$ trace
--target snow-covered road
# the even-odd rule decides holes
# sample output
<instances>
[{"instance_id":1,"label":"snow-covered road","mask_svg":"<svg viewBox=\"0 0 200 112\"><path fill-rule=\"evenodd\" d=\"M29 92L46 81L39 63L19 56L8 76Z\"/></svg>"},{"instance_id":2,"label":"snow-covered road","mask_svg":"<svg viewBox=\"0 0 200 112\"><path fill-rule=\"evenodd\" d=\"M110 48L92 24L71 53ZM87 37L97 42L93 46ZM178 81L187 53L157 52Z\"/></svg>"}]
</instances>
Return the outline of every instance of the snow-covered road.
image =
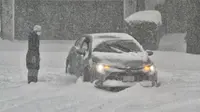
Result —
<instances>
[{"instance_id":1,"label":"snow-covered road","mask_svg":"<svg viewBox=\"0 0 200 112\"><path fill-rule=\"evenodd\" d=\"M142 87L138 84L132 87L119 92L111 92L94 88L92 84L88 83L83 83L80 81L76 81L76 78L72 76L66 76L64 72L65 57L69 48L69 42L63 42L55 44L47 43L43 43L41 47L41 68L39 76L39 82L28 85L26 79L26 75L27 71L25 67L26 43L22 42L21 43L17 42L13 43L7 42L6 43L1 41L0 46L0 112L199 112L200 108L200 56L191 55L179 52L170 52L156 51L152 58L157 66L159 71L159 79L162 84L160 88L146 88ZM9 51L4 49L9 46Z\"/></svg>"}]
</instances>

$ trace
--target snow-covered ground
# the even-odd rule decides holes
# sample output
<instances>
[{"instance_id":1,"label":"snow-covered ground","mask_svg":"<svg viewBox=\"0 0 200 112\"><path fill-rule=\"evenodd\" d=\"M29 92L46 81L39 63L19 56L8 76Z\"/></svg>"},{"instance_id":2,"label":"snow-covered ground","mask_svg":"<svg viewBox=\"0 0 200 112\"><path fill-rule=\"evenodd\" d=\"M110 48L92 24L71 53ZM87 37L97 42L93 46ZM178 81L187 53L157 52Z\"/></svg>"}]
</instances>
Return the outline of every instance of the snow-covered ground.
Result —
<instances>
[{"instance_id":1,"label":"snow-covered ground","mask_svg":"<svg viewBox=\"0 0 200 112\"><path fill-rule=\"evenodd\" d=\"M162 84L159 88L146 88L142 87L138 84L132 87L119 92L111 92L94 88L92 84L88 83L76 82L76 78L72 76L66 76L64 72L65 58L70 47L69 46L73 44L68 41L57 41L53 43L52 41L43 41L41 47L41 68L39 76L39 82L28 85L26 79L26 75L27 71L25 67L25 59L27 44L26 42L19 42L17 41L12 43L8 41L0 41L0 112L199 112L200 108L200 56L187 54L184 53L184 41L180 41L177 45L176 40L185 38L180 34L176 34L177 38L171 38L175 35L166 35L163 39L170 43L161 43L160 48L161 51L156 51L152 57L159 71L159 79ZM170 41L176 43L172 45ZM178 52L173 52L177 50Z\"/></svg>"},{"instance_id":2,"label":"snow-covered ground","mask_svg":"<svg viewBox=\"0 0 200 112\"><path fill-rule=\"evenodd\" d=\"M160 42L160 46L159 50L164 51L172 51L181 52L185 52L186 50L186 43L184 38L186 35L186 33L179 33L175 34L170 34L166 35L162 38Z\"/></svg>"}]
</instances>

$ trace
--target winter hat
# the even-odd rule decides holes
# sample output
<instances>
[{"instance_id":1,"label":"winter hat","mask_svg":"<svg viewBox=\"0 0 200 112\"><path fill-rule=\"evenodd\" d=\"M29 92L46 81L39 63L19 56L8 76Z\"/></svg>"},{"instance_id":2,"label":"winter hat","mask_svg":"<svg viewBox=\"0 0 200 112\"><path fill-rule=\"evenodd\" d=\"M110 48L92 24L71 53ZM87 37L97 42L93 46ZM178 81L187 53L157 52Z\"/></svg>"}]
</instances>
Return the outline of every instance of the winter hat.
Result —
<instances>
[{"instance_id":1,"label":"winter hat","mask_svg":"<svg viewBox=\"0 0 200 112\"><path fill-rule=\"evenodd\" d=\"M33 29L35 31L41 31L41 26L39 25L35 25Z\"/></svg>"}]
</instances>

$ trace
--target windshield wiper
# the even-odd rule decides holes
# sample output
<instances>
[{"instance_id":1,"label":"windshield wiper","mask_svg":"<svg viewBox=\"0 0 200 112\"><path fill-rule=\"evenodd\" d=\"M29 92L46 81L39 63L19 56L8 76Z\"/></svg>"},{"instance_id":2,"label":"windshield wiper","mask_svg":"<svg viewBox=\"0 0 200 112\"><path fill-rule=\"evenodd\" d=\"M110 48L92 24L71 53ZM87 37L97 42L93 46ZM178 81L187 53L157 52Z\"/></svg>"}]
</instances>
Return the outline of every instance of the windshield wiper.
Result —
<instances>
[{"instance_id":1,"label":"windshield wiper","mask_svg":"<svg viewBox=\"0 0 200 112\"><path fill-rule=\"evenodd\" d=\"M117 48L110 46L112 50L114 50L119 53L122 53L125 52Z\"/></svg>"},{"instance_id":2,"label":"windshield wiper","mask_svg":"<svg viewBox=\"0 0 200 112\"><path fill-rule=\"evenodd\" d=\"M115 44L111 46L114 47L120 50L124 52L131 52L131 49L130 49L118 44ZM120 48L121 48L122 49L120 49Z\"/></svg>"}]
</instances>

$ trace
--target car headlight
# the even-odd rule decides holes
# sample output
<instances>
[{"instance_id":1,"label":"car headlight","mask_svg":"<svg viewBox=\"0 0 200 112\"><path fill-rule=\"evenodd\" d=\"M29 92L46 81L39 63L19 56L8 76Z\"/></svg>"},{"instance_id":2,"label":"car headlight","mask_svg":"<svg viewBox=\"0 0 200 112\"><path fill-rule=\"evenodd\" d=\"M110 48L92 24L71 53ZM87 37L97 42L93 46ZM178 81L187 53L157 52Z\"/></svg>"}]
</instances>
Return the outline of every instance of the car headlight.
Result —
<instances>
[{"instance_id":1,"label":"car headlight","mask_svg":"<svg viewBox=\"0 0 200 112\"><path fill-rule=\"evenodd\" d=\"M156 67L153 65L145 65L143 69L144 73L145 72L155 73L156 71Z\"/></svg>"},{"instance_id":2,"label":"car headlight","mask_svg":"<svg viewBox=\"0 0 200 112\"><path fill-rule=\"evenodd\" d=\"M110 68L110 66L109 65L101 64L97 64L96 67L97 72L104 74L105 72L105 70L109 70Z\"/></svg>"}]
</instances>

